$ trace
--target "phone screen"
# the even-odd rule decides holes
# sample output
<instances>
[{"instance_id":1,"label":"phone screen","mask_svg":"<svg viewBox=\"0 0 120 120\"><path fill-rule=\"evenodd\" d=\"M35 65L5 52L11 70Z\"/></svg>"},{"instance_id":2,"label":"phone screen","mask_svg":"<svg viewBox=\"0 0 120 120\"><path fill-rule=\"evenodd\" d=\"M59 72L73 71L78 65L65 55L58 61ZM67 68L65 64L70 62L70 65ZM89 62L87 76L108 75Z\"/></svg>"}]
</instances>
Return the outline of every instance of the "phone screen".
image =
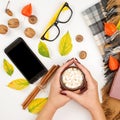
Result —
<instances>
[{"instance_id":1,"label":"phone screen","mask_svg":"<svg viewBox=\"0 0 120 120\"><path fill-rule=\"evenodd\" d=\"M47 72L47 69L46 68L42 63L36 56L28 46L22 38L19 38L17 39L10 45L5 49L5 52L12 61L25 77L30 83L32 83L36 81L36 80Z\"/></svg>"}]
</instances>

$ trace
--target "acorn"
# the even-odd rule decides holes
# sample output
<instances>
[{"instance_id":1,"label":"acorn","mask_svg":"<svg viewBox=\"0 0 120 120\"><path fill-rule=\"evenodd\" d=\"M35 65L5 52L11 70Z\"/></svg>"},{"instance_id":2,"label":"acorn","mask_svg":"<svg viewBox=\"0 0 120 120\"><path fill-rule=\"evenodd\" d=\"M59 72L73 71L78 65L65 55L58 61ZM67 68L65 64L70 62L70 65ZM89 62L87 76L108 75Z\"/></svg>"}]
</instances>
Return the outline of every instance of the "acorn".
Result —
<instances>
[{"instance_id":1,"label":"acorn","mask_svg":"<svg viewBox=\"0 0 120 120\"><path fill-rule=\"evenodd\" d=\"M5 10L6 14L8 14L9 16L13 16L13 12L9 9L7 9Z\"/></svg>"}]
</instances>

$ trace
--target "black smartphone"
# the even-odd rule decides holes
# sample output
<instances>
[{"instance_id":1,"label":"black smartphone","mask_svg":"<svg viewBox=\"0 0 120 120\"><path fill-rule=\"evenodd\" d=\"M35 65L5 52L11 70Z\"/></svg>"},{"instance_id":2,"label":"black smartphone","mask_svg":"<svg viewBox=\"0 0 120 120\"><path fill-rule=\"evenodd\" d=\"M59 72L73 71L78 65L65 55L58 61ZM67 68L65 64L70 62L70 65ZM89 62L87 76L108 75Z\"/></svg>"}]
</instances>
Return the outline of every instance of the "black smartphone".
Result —
<instances>
[{"instance_id":1,"label":"black smartphone","mask_svg":"<svg viewBox=\"0 0 120 120\"><path fill-rule=\"evenodd\" d=\"M39 79L41 77L47 72L47 70L45 66L43 64L37 57L33 52L28 46L24 40L20 37L19 37L4 50L7 55L12 61L24 76L29 82L29 83L33 83Z\"/></svg>"}]
</instances>

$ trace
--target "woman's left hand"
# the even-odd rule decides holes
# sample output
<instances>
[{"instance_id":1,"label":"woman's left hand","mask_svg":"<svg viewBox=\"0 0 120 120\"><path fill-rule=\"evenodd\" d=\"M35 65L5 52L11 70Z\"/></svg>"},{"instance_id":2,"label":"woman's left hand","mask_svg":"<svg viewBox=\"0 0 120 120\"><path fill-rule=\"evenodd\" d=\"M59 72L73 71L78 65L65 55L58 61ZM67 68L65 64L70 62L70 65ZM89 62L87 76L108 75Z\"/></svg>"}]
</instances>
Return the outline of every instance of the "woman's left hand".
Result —
<instances>
[{"instance_id":1,"label":"woman's left hand","mask_svg":"<svg viewBox=\"0 0 120 120\"><path fill-rule=\"evenodd\" d=\"M53 105L53 107L57 109L65 105L70 99L70 98L63 94L62 95L62 91L59 80L60 78L60 76L64 69L69 66L72 65L74 60L72 59L71 59L58 69L55 75L52 80L51 85L50 91L48 99L48 103Z\"/></svg>"}]
</instances>

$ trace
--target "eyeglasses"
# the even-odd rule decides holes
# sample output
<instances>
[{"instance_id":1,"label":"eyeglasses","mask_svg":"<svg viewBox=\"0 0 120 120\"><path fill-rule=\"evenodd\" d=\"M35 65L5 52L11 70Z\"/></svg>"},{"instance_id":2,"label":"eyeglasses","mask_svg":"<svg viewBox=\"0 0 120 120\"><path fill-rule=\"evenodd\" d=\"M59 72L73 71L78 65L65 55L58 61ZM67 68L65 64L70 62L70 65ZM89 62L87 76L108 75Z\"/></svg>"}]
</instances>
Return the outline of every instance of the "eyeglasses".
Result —
<instances>
[{"instance_id":1,"label":"eyeglasses","mask_svg":"<svg viewBox=\"0 0 120 120\"><path fill-rule=\"evenodd\" d=\"M41 39L42 40L50 41L54 41L59 35L60 34L60 30L58 26L58 23L62 23L62 24L66 23L71 19L73 12L71 8L70 8L68 3L66 1L60 10L57 16L55 21L45 32L42 36Z\"/></svg>"}]
</instances>

